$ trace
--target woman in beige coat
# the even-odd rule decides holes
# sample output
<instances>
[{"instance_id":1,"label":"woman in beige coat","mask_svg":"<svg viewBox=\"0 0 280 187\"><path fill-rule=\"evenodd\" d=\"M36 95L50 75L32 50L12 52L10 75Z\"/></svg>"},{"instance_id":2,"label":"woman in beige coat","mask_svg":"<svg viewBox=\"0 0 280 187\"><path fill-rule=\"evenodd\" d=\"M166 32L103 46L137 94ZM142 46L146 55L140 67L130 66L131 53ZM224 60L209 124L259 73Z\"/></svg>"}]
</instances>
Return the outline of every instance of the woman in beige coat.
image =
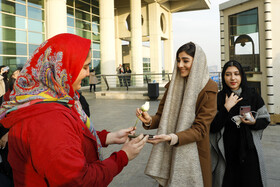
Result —
<instances>
[{"instance_id":1,"label":"woman in beige coat","mask_svg":"<svg viewBox=\"0 0 280 187\"><path fill-rule=\"evenodd\" d=\"M136 114L143 123L144 129L153 129L158 128L157 135L148 141L154 144L145 172L148 175L154 178L162 186L200 186L211 187L211 166L209 142L209 133L210 125L216 113L217 84L209 78L208 68L204 51L197 45L191 42L180 47L177 52L176 57L176 61L171 81L166 86L167 89L161 101L155 116L150 116L147 112L143 112L139 109L136 110Z\"/></svg>"},{"instance_id":2,"label":"woman in beige coat","mask_svg":"<svg viewBox=\"0 0 280 187\"><path fill-rule=\"evenodd\" d=\"M92 69L90 71L89 81L90 87L90 92L92 92L92 86L94 89L94 93L96 90L96 85L98 82L98 80L96 76L95 75L95 71L96 70Z\"/></svg>"}]
</instances>

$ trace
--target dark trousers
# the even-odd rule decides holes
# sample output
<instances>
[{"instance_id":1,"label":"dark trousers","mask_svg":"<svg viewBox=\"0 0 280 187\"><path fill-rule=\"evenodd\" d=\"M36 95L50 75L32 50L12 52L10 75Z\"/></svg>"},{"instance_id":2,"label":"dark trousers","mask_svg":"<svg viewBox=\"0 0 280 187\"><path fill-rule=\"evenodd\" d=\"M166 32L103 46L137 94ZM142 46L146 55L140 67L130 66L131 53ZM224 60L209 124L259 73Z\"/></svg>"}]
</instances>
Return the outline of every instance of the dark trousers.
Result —
<instances>
[{"instance_id":1,"label":"dark trousers","mask_svg":"<svg viewBox=\"0 0 280 187\"><path fill-rule=\"evenodd\" d=\"M90 84L90 93L92 90L92 85L94 89L94 93L96 90L96 84Z\"/></svg>"},{"instance_id":2,"label":"dark trousers","mask_svg":"<svg viewBox=\"0 0 280 187\"><path fill-rule=\"evenodd\" d=\"M125 83L125 81L124 76L118 76L120 85L122 87Z\"/></svg>"}]
</instances>

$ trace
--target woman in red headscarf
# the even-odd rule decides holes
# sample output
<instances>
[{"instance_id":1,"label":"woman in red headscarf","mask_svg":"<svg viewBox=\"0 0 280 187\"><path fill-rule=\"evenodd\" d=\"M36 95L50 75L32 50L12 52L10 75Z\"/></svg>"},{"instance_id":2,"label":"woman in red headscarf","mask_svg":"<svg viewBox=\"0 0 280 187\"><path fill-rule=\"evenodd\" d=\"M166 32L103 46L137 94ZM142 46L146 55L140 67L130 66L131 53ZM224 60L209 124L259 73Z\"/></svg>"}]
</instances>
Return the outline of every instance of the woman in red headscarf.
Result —
<instances>
[{"instance_id":1,"label":"woman in red headscarf","mask_svg":"<svg viewBox=\"0 0 280 187\"><path fill-rule=\"evenodd\" d=\"M89 75L89 66L91 59L90 45L91 41L72 34L61 34L53 37L41 44L26 64L15 82L14 89L10 97L11 101L5 102L0 110L0 123L6 128L10 128L9 135L9 154L8 159L13 170L14 180L14 186L107 186L118 173L127 165L128 161L136 157L146 142L148 137L143 138L143 134L135 139L128 141L128 134L133 133L134 129L130 128L111 133L104 130L100 132L96 131L89 119L81 107L76 90L80 88L81 80ZM102 146L106 146L114 143L120 144L124 143L121 151L113 153L109 158L103 160L101 152Z\"/></svg>"}]
</instances>

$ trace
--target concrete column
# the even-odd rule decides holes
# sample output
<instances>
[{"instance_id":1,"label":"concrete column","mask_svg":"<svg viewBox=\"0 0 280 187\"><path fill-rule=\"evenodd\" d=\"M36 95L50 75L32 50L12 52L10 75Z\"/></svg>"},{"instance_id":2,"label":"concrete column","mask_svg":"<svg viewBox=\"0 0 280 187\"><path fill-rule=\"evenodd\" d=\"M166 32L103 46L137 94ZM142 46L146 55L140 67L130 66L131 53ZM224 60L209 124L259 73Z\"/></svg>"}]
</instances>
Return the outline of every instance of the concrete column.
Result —
<instances>
[{"instance_id":1,"label":"concrete column","mask_svg":"<svg viewBox=\"0 0 280 187\"><path fill-rule=\"evenodd\" d=\"M168 31L169 35L168 39L164 41L164 62L165 72L172 73L173 71L175 59L175 55L173 55L173 36L172 21L172 17L171 13L168 13L168 17L167 19L169 20L167 26L166 24Z\"/></svg>"},{"instance_id":2,"label":"concrete column","mask_svg":"<svg viewBox=\"0 0 280 187\"><path fill-rule=\"evenodd\" d=\"M115 47L115 33L114 12L114 0L101 0L103 1L99 1L100 21L100 39L101 59L101 74L116 74L116 68L117 68L115 63L116 59Z\"/></svg>"},{"instance_id":3,"label":"concrete column","mask_svg":"<svg viewBox=\"0 0 280 187\"><path fill-rule=\"evenodd\" d=\"M58 34L63 33L67 33L67 17L66 0L47 0L46 3L46 29L47 27L46 34L46 39L48 39Z\"/></svg>"},{"instance_id":4,"label":"concrete column","mask_svg":"<svg viewBox=\"0 0 280 187\"><path fill-rule=\"evenodd\" d=\"M141 0L130 0L130 13L131 35L131 68L133 72L134 73L138 74L142 74L143 72L143 68L142 49L142 29L141 10ZM138 79L137 82L139 81Z\"/></svg>"},{"instance_id":5,"label":"concrete column","mask_svg":"<svg viewBox=\"0 0 280 187\"><path fill-rule=\"evenodd\" d=\"M223 11L220 11L220 39L221 45L220 43L221 47L221 66L223 67L226 62L225 55L225 38L224 23L224 16Z\"/></svg>"},{"instance_id":6,"label":"concrete column","mask_svg":"<svg viewBox=\"0 0 280 187\"><path fill-rule=\"evenodd\" d=\"M265 27L265 31L266 51L266 61L267 81L267 102L268 110L270 114L274 114L274 94L273 67L273 63L272 44L272 25L271 6L271 0L265 0L264 3Z\"/></svg>"},{"instance_id":7,"label":"concrete column","mask_svg":"<svg viewBox=\"0 0 280 187\"><path fill-rule=\"evenodd\" d=\"M120 33L119 24L118 26L119 21L118 18L119 20L118 10L115 10L115 24L116 22L115 27L115 42L116 56L115 67L117 67L120 65L118 64L122 64L125 62L122 62L122 41L119 37L119 31Z\"/></svg>"},{"instance_id":8,"label":"concrete column","mask_svg":"<svg viewBox=\"0 0 280 187\"><path fill-rule=\"evenodd\" d=\"M161 73L162 71L162 66L161 47L161 41L160 14L160 7L158 3L152 3L148 5L149 23L150 46L150 52L151 72L154 73Z\"/></svg>"}]
</instances>

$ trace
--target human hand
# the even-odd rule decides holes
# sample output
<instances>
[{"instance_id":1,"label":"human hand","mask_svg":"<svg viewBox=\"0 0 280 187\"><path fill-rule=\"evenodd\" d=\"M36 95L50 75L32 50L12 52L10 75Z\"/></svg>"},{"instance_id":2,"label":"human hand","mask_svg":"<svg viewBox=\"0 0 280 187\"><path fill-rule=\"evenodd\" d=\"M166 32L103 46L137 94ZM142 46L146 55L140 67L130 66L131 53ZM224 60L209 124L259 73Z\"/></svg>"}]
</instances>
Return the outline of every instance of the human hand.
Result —
<instances>
[{"instance_id":1,"label":"human hand","mask_svg":"<svg viewBox=\"0 0 280 187\"><path fill-rule=\"evenodd\" d=\"M127 155L129 161L130 161L137 157L137 156L140 152L146 143L148 139L149 135L144 136L142 133L140 136L139 134L139 136L135 138L130 141L127 140L127 141L123 146L121 150L125 151Z\"/></svg>"},{"instance_id":2,"label":"human hand","mask_svg":"<svg viewBox=\"0 0 280 187\"><path fill-rule=\"evenodd\" d=\"M135 133L136 128L134 127L129 127L131 128L123 129L119 130L119 131L108 133L106 140L106 143L107 145L112 144L122 144L126 142L128 138L128 134L130 134L134 135Z\"/></svg>"},{"instance_id":3,"label":"human hand","mask_svg":"<svg viewBox=\"0 0 280 187\"><path fill-rule=\"evenodd\" d=\"M236 94L232 93L229 98L226 94L225 103L224 105L228 112L229 111L230 111L231 108L235 106L238 102L242 100L244 98L238 98L238 95L235 95Z\"/></svg>"},{"instance_id":4,"label":"human hand","mask_svg":"<svg viewBox=\"0 0 280 187\"><path fill-rule=\"evenodd\" d=\"M8 131L5 135L4 134L0 140L0 149L4 149L5 148L8 141L8 133L9 133Z\"/></svg>"},{"instance_id":5,"label":"human hand","mask_svg":"<svg viewBox=\"0 0 280 187\"><path fill-rule=\"evenodd\" d=\"M170 135L162 134L161 135L157 135L153 136L153 138L148 140L148 143L155 144L156 144L167 141L171 141L171 136Z\"/></svg>"},{"instance_id":6,"label":"human hand","mask_svg":"<svg viewBox=\"0 0 280 187\"><path fill-rule=\"evenodd\" d=\"M243 123L249 125L253 125L257 122L256 121L254 117L251 112L247 113L251 116L246 117L245 115L247 114L243 114L242 118L241 116L240 118L242 122Z\"/></svg>"},{"instance_id":7,"label":"human hand","mask_svg":"<svg viewBox=\"0 0 280 187\"><path fill-rule=\"evenodd\" d=\"M143 112L141 109L137 108L136 111L136 115L143 123L148 124L150 123L152 119L150 115L146 112Z\"/></svg>"}]
</instances>

